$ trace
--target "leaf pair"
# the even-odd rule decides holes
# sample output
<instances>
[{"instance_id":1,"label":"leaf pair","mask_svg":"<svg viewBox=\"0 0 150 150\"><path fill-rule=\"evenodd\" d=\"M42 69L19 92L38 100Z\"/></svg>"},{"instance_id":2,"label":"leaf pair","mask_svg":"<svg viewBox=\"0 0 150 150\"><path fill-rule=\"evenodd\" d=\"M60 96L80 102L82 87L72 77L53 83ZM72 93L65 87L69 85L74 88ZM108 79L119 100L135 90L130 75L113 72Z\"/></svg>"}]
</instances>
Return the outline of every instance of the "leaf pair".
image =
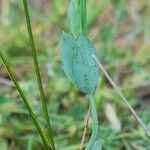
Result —
<instances>
[{"instance_id":1,"label":"leaf pair","mask_svg":"<svg viewBox=\"0 0 150 150\"><path fill-rule=\"evenodd\" d=\"M76 38L71 37L71 36L64 32L62 33L61 42L61 58L63 65L64 70L66 74L77 86L81 91L87 94L90 94L94 92L97 86L98 82L99 72L99 68L96 63L93 57L94 54L95 56L96 51L89 39L83 34L81 34Z\"/></svg>"}]
</instances>

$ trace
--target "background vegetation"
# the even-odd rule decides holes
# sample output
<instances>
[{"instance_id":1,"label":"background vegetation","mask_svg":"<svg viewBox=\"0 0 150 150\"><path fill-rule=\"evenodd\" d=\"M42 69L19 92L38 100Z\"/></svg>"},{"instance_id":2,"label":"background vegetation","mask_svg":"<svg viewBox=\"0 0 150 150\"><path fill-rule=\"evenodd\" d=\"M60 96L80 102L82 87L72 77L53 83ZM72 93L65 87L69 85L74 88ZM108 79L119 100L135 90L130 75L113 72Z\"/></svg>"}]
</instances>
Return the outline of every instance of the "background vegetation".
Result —
<instances>
[{"instance_id":1,"label":"background vegetation","mask_svg":"<svg viewBox=\"0 0 150 150\"><path fill-rule=\"evenodd\" d=\"M105 66L115 81L122 89L126 97L139 115L150 129L150 41L150 21L149 17L150 13L150 0L88 0L88 18L89 36L95 45L99 59ZM55 140L60 150L74 150L78 149L81 139L85 122L84 121L89 105L84 95L68 80L63 71L60 60L59 45L61 31L67 29L66 11L70 0L35 0L37 1L30 0L30 12L33 30L43 82L47 100L47 103L55 136ZM0 0L0 48L2 48L9 59L20 83L25 93L30 100L30 102L44 127L44 121L40 103L38 89L34 72L27 30L26 27L22 1L14 0ZM104 150L150 150L150 143L143 131L120 98L115 92L102 73L101 73L99 86L96 92L97 107L100 123L100 135ZM31 119L9 77L1 62L0 65L0 150L41 150L43 147ZM89 141L91 125L90 123L86 137L86 141Z\"/></svg>"}]
</instances>

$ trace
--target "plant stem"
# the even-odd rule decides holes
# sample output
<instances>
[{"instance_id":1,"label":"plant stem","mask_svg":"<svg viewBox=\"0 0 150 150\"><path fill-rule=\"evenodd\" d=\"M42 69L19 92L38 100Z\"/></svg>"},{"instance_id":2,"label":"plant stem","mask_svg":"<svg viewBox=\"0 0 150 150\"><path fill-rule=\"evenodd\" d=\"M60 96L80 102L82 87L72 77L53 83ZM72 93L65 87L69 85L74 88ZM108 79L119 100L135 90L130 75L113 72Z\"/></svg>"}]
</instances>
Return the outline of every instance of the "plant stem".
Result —
<instances>
[{"instance_id":1,"label":"plant stem","mask_svg":"<svg viewBox=\"0 0 150 150\"><path fill-rule=\"evenodd\" d=\"M122 93L120 89L115 83L105 69L101 63L100 63L95 55L93 55L93 57L99 66L101 70L102 70L109 81L120 96L127 106L133 115L137 120L139 123L143 128L147 136L150 138L150 132L146 126L141 119L134 110L130 104Z\"/></svg>"},{"instance_id":2,"label":"plant stem","mask_svg":"<svg viewBox=\"0 0 150 150\"><path fill-rule=\"evenodd\" d=\"M49 145L45 135L36 117L36 116L32 110L32 109L29 104L27 99L24 94L19 84L20 83L18 83L13 71L11 69L8 63L1 50L0 51L0 56L9 74L11 78L14 83L14 84L20 95L26 107L27 108L30 115L31 116L34 123L39 133L44 144L46 148L46 150L49 150Z\"/></svg>"},{"instance_id":3,"label":"plant stem","mask_svg":"<svg viewBox=\"0 0 150 150\"><path fill-rule=\"evenodd\" d=\"M87 33L87 7L86 0L79 0L79 7L81 18L81 27L82 33L86 35Z\"/></svg>"},{"instance_id":4,"label":"plant stem","mask_svg":"<svg viewBox=\"0 0 150 150\"><path fill-rule=\"evenodd\" d=\"M42 103L42 106L46 122L48 131L48 136L53 150L55 150L55 146L53 136L53 134L49 118L48 111L47 109L45 96L42 84L41 77L38 64L37 55L36 53L34 41L32 31L30 19L29 14L27 2L27 0L23 0L24 9L25 13L27 28L28 28L28 32L30 40L31 49L32 51L32 55L34 63L35 70L37 78L39 89L41 99Z\"/></svg>"},{"instance_id":5,"label":"plant stem","mask_svg":"<svg viewBox=\"0 0 150 150\"><path fill-rule=\"evenodd\" d=\"M85 125L82 137L80 145L80 150L84 149L83 148L84 143L87 130L89 122L91 109L89 108L91 107L89 107L87 115L85 121Z\"/></svg>"},{"instance_id":6,"label":"plant stem","mask_svg":"<svg viewBox=\"0 0 150 150\"><path fill-rule=\"evenodd\" d=\"M88 95L89 98L91 111L93 124L92 129L92 135L88 144L86 148L86 150L91 150L94 145L95 141L97 140L98 134L98 118L97 113L95 100L93 95Z\"/></svg>"}]
</instances>

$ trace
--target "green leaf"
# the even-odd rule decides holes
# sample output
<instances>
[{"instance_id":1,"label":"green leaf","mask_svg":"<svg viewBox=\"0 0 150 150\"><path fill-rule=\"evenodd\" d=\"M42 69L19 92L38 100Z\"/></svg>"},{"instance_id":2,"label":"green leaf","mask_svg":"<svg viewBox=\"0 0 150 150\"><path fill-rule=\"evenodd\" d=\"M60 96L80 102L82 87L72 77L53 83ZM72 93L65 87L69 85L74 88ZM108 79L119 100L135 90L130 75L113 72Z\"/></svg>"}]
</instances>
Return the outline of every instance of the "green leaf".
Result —
<instances>
[{"instance_id":1,"label":"green leaf","mask_svg":"<svg viewBox=\"0 0 150 150\"><path fill-rule=\"evenodd\" d=\"M79 6L78 2L76 0L72 0L68 9L68 19L70 27L72 33L76 38L81 32L81 20Z\"/></svg>"},{"instance_id":2,"label":"green leaf","mask_svg":"<svg viewBox=\"0 0 150 150\"><path fill-rule=\"evenodd\" d=\"M87 94L89 93L93 93L95 90L97 86L98 82L99 72L99 68L96 63L93 57L93 55L96 55L96 51L89 39L84 35L82 33L77 39L77 43L78 49L74 55L73 66L73 74L75 82L81 91Z\"/></svg>"},{"instance_id":3,"label":"green leaf","mask_svg":"<svg viewBox=\"0 0 150 150\"><path fill-rule=\"evenodd\" d=\"M93 150L101 150L102 148L100 140L98 138L97 142L96 140L92 149Z\"/></svg>"},{"instance_id":4,"label":"green leaf","mask_svg":"<svg viewBox=\"0 0 150 150\"><path fill-rule=\"evenodd\" d=\"M72 61L74 52L77 48L77 46L74 38L67 34L68 33L63 32L61 38L60 48L61 52L60 51L61 55L61 58L63 66L64 71L70 80L74 81L73 77L72 68Z\"/></svg>"},{"instance_id":5,"label":"green leaf","mask_svg":"<svg viewBox=\"0 0 150 150\"><path fill-rule=\"evenodd\" d=\"M63 65L64 70L67 75L78 87L81 91L87 94L92 93L94 92L97 86L98 82L99 72L99 68L96 63L93 57L91 56L95 55L96 51L89 39L84 35L82 34L79 35L77 39L75 39L69 36L68 34L64 33L62 34L61 43L61 58Z\"/></svg>"}]
</instances>

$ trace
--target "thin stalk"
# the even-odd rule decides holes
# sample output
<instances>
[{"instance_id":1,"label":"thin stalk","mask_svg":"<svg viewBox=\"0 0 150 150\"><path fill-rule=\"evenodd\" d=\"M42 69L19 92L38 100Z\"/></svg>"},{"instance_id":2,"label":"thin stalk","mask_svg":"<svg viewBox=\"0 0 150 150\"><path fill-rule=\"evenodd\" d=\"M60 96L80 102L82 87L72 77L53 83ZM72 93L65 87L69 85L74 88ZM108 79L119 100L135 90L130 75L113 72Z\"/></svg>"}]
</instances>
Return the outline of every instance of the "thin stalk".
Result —
<instances>
[{"instance_id":1,"label":"thin stalk","mask_svg":"<svg viewBox=\"0 0 150 150\"><path fill-rule=\"evenodd\" d=\"M81 142L80 146L80 150L84 149L83 148L85 137L87 130L89 121L90 113L91 112L92 112L93 126L92 131L92 135L90 140L86 148L86 150L91 150L91 148L92 148L97 137L98 131L98 121L96 108L94 99L92 95L91 95L89 96L88 96L90 101L90 105L87 116L85 126L83 133ZM79 8L81 19L81 30L83 34L87 35L87 0L78 0L79 4Z\"/></svg>"},{"instance_id":2,"label":"thin stalk","mask_svg":"<svg viewBox=\"0 0 150 150\"><path fill-rule=\"evenodd\" d=\"M0 56L10 76L13 82L21 97L26 107L27 108L30 115L31 116L34 123L38 131L43 142L45 146L46 150L49 150L49 145L45 135L36 117L36 116L33 111L29 104L27 99L24 94L18 82L17 81L17 80L14 73L11 69L11 68L3 54L1 50L0 51Z\"/></svg>"},{"instance_id":3,"label":"thin stalk","mask_svg":"<svg viewBox=\"0 0 150 150\"><path fill-rule=\"evenodd\" d=\"M25 13L27 28L28 28L28 32L30 40L31 49L32 51L32 55L34 63L35 70L37 78L39 89L41 99L42 103L42 108L44 113L45 119L47 126L48 132L48 136L53 150L55 150L55 146L53 136L53 134L49 118L48 111L47 109L45 96L42 84L41 77L38 64L37 55L36 53L34 41L32 31L30 19L29 14L27 2L27 0L23 0L24 9Z\"/></svg>"},{"instance_id":4,"label":"thin stalk","mask_svg":"<svg viewBox=\"0 0 150 150\"><path fill-rule=\"evenodd\" d=\"M90 117L90 113L91 111L90 107L89 107L87 115L85 121L85 125L82 137L80 145L80 148L78 149L82 150L83 148L86 135L86 134L88 127Z\"/></svg>"},{"instance_id":5,"label":"thin stalk","mask_svg":"<svg viewBox=\"0 0 150 150\"><path fill-rule=\"evenodd\" d=\"M95 100L93 95L89 95L88 98L89 98L91 111L92 119L93 123L92 128L92 135L88 144L86 148L86 150L91 150L93 148L94 144L97 139L98 135L98 118L97 113Z\"/></svg>"},{"instance_id":6,"label":"thin stalk","mask_svg":"<svg viewBox=\"0 0 150 150\"><path fill-rule=\"evenodd\" d=\"M82 34L83 32L86 36L87 32L87 4L86 0L79 0L79 7L81 18L81 26Z\"/></svg>"},{"instance_id":7,"label":"thin stalk","mask_svg":"<svg viewBox=\"0 0 150 150\"><path fill-rule=\"evenodd\" d=\"M141 118L139 117L130 104L123 94L120 89L115 83L105 69L101 63L100 63L95 55L93 55L93 57L99 66L100 68L103 72L111 84L120 96L127 106L133 115L137 120L139 123L143 128L147 136L150 138L150 132L146 126L143 122Z\"/></svg>"}]
</instances>

